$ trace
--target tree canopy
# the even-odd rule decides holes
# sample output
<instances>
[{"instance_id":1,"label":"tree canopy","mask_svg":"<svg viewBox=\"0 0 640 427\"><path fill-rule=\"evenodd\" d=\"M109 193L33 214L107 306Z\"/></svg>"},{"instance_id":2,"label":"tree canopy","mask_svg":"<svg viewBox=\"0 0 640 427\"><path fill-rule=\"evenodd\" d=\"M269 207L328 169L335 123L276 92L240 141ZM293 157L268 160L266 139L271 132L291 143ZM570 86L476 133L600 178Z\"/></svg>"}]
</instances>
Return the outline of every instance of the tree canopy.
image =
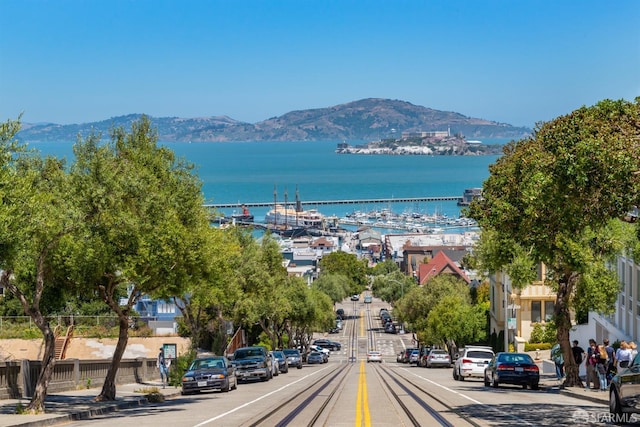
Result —
<instances>
[{"instance_id":1,"label":"tree canopy","mask_svg":"<svg viewBox=\"0 0 640 427\"><path fill-rule=\"evenodd\" d=\"M490 175L483 185L483 198L472 201L468 214L477 220L482 230L481 241L477 251L483 267L489 271L505 271L510 275L515 286L526 286L535 274L536 265L544 263L550 273L544 281L556 291L555 319L568 370L566 386L580 383L577 367L572 362L569 335L571 310L582 311L594 310L606 312L611 310L619 291L619 283L615 273L607 264L624 250L634 246L627 239L632 235L620 221L640 200L640 97L635 102L604 100L591 107L583 107L569 114L538 125L531 137L507 145L502 156L490 168Z\"/></svg>"}]
</instances>

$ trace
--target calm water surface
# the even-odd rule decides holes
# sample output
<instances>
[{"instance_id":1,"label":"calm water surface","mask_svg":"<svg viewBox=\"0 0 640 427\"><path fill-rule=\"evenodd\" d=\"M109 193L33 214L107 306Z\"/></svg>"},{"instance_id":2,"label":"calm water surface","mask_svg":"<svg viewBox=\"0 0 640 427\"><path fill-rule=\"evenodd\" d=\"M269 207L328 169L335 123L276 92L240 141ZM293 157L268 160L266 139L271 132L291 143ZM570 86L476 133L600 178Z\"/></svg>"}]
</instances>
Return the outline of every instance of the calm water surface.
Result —
<instances>
[{"instance_id":1,"label":"calm water surface","mask_svg":"<svg viewBox=\"0 0 640 427\"><path fill-rule=\"evenodd\" d=\"M406 198L438 196L461 196L465 188L480 187L489 174L488 168L498 156L402 156L380 155L339 155L334 152L339 141L317 142L240 142L218 143L162 143L196 166L197 173L203 184L202 190L207 203L273 202L275 189L277 201L283 203L286 191L288 202L294 202L297 187L301 201L337 199ZM386 206L332 205L317 207L323 214L342 216L355 210L368 211L386 208L398 213L408 210L423 213L444 213L450 216L459 216L459 209L454 202L410 204L394 203ZM72 160L72 142L29 143L43 153ZM267 208L253 210L257 220L263 218ZM506 143L504 139L483 141L487 143ZM306 204L304 208L315 208Z\"/></svg>"}]
</instances>

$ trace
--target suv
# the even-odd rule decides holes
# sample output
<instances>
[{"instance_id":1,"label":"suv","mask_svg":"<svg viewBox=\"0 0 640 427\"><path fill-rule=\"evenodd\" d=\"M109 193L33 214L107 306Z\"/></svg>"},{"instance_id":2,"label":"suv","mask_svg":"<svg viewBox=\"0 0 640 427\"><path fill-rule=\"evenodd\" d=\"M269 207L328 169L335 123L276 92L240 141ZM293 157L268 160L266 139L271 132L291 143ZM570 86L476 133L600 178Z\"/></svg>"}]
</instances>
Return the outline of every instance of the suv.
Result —
<instances>
[{"instance_id":1,"label":"suv","mask_svg":"<svg viewBox=\"0 0 640 427\"><path fill-rule=\"evenodd\" d=\"M251 347L243 347L236 349L233 355L233 363L236 368L236 373L238 380L243 380L247 379L258 378L263 381L267 381L273 377L273 362L266 347L262 346L253 346Z\"/></svg>"},{"instance_id":2,"label":"suv","mask_svg":"<svg viewBox=\"0 0 640 427\"><path fill-rule=\"evenodd\" d=\"M491 347L483 346L468 346L458 351L458 356L453 369L453 376L454 380L461 381L465 379L465 377L472 377L485 378L485 368L494 357L494 353Z\"/></svg>"}]
</instances>

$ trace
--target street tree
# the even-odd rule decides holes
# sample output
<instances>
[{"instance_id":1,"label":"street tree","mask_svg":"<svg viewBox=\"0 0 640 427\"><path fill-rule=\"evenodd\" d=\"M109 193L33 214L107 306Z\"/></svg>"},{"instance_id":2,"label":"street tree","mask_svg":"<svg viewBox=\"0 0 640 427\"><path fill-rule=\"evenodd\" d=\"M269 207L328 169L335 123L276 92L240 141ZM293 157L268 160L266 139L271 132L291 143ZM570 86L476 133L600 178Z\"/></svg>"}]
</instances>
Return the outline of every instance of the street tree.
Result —
<instances>
[{"instance_id":1,"label":"street tree","mask_svg":"<svg viewBox=\"0 0 640 427\"><path fill-rule=\"evenodd\" d=\"M329 273L342 275L348 278L348 284L349 294L358 294L364 290L368 283L368 268L366 259L358 259L355 254L340 251L336 251L322 257L320 261L320 274L327 274Z\"/></svg>"},{"instance_id":2,"label":"street tree","mask_svg":"<svg viewBox=\"0 0 640 427\"><path fill-rule=\"evenodd\" d=\"M441 307L440 310L458 311L471 305L469 286L462 280L451 275L443 274L433 277L422 286L415 286L402 298L398 300L394 308L394 313L401 320L410 324L413 330L417 331L417 335L420 341L435 343L443 342L447 338L439 334L427 333L429 329L433 330L433 322L429 325L429 318L435 307L448 297L456 296L455 305Z\"/></svg>"},{"instance_id":3,"label":"street tree","mask_svg":"<svg viewBox=\"0 0 640 427\"><path fill-rule=\"evenodd\" d=\"M79 139L74 148L75 162L71 170L75 192L80 200L79 207L86 218L81 231L76 237L68 268L78 284L85 283L98 291L101 298L118 317L118 341L100 394L95 400L114 400L116 396L116 373L127 345L130 319L134 306L143 295L180 295L184 283L201 273L196 267L201 256L199 249L201 242L200 232L208 217L204 209L200 183L193 173L192 166L177 159L170 149L157 146L157 132L152 129L150 120L144 116L140 121L132 123L130 132L122 128L113 129L109 142L102 143L99 136L91 135L84 140ZM124 291L126 298L120 298Z\"/></svg>"},{"instance_id":4,"label":"street tree","mask_svg":"<svg viewBox=\"0 0 640 427\"><path fill-rule=\"evenodd\" d=\"M42 158L17 142L15 136L20 128L20 122L10 120L0 125L0 192L2 199L0 206L0 284L18 300L25 314L29 316L43 335L44 345L41 368L31 400L26 409L27 413L40 413L45 411L44 402L55 363L55 335L46 315L51 313L51 301L58 301L66 294L64 284L55 282L55 261L64 237L73 232L83 220L73 202L73 195L69 193L69 180L64 167L64 162L51 157Z\"/></svg>"},{"instance_id":5,"label":"street tree","mask_svg":"<svg viewBox=\"0 0 640 427\"><path fill-rule=\"evenodd\" d=\"M397 269L387 274L383 274L375 276L374 277L371 289L375 296L393 305L407 294L411 292L412 289L417 287L416 281L402 273L399 269Z\"/></svg>"},{"instance_id":6,"label":"street tree","mask_svg":"<svg viewBox=\"0 0 640 427\"><path fill-rule=\"evenodd\" d=\"M334 304L345 299L350 293L349 281L347 277L341 274L330 273L323 274L311 283L311 287L325 293L332 300Z\"/></svg>"},{"instance_id":7,"label":"street tree","mask_svg":"<svg viewBox=\"0 0 640 427\"><path fill-rule=\"evenodd\" d=\"M234 318L236 323L250 327L257 323L269 338L273 346L277 345L277 337L281 335L284 319L288 317L292 306L285 296L285 292L287 281L287 272L282 263L282 257L279 245L270 235L265 235L260 243L252 239L244 241L241 254L237 261L236 270L243 295L241 299L237 301L234 310Z\"/></svg>"},{"instance_id":8,"label":"street tree","mask_svg":"<svg viewBox=\"0 0 640 427\"><path fill-rule=\"evenodd\" d=\"M478 221L482 231L478 253L483 268L490 272L503 271L509 274L515 287L526 286L534 276L537 265L544 264L550 273L543 279L557 294L554 315L557 328L557 339L563 350L566 374L565 386L574 386L582 384L570 348L571 311L608 313L612 310L620 289L616 273L607 266L623 251L633 246L627 240L632 235L620 221L633 207L640 205L640 97L635 102L604 100L591 107L582 107L569 114L538 125L531 136L505 146L503 155L490 168L490 176L483 184L483 197L470 203L469 215Z\"/></svg>"}]
</instances>

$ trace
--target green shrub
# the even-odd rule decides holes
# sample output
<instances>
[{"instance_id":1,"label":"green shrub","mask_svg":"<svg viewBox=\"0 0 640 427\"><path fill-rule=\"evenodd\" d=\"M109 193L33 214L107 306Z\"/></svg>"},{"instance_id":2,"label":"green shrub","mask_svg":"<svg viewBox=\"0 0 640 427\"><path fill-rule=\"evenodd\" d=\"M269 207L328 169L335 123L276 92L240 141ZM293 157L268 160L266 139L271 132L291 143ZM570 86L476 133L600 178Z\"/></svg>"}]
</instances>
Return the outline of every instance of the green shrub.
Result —
<instances>
[{"instance_id":1,"label":"green shrub","mask_svg":"<svg viewBox=\"0 0 640 427\"><path fill-rule=\"evenodd\" d=\"M172 361L169 371L169 379L168 384L177 387L181 387L182 383L182 377L192 362L196 357L196 350L191 350L178 357ZM159 372L158 375L159 378Z\"/></svg>"},{"instance_id":2,"label":"green shrub","mask_svg":"<svg viewBox=\"0 0 640 427\"><path fill-rule=\"evenodd\" d=\"M551 343L525 343L525 350L526 352L540 350L546 350L550 349L554 345Z\"/></svg>"}]
</instances>

